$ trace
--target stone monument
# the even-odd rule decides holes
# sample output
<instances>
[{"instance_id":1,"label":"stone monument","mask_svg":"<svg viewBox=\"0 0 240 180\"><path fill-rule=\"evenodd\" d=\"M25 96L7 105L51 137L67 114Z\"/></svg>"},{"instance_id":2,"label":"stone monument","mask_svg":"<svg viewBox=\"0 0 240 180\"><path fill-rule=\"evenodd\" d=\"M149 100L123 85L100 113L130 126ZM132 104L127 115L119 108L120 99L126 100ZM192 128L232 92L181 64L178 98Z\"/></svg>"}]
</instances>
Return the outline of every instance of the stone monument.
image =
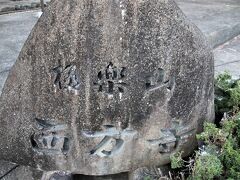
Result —
<instances>
[{"instance_id":1,"label":"stone monument","mask_svg":"<svg viewBox=\"0 0 240 180\"><path fill-rule=\"evenodd\" d=\"M163 165L169 162L169 158L172 153L179 151L184 151L184 156L190 154L196 145L195 134L202 129L204 120L213 120L214 116L213 91L213 56L202 34L194 25L190 23L172 0L69 0L53 0L45 11L32 31L7 79L0 101L0 159L35 168L45 171L55 171L59 170L77 174L93 176L100 176L132 171L140 167L152 165Z\"/></svg>"}]
</instances>

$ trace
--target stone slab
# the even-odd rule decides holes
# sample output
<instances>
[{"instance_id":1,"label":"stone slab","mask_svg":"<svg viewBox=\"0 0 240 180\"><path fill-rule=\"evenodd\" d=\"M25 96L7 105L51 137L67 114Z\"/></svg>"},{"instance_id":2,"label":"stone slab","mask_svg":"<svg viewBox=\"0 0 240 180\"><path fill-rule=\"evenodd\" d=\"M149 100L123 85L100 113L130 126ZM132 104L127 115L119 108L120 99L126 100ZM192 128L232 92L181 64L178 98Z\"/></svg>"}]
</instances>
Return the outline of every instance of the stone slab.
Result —
<instances>
[{"instance_id":1,"label":"stone slab","mask_svg":"<svg viewBox=\"0 0 240 180\"><path fill-rule=\"evenodd\" d=\"M0 95L4 83L6 79L8 72L13 65L18 56L19 53L31 30L37 21L41 14L41 12L39 11L27 11L29 12L24 12L14 13L2 15L0 17Z\"/></svg>"},{"instance_id":2,"label":"stone slab","mask_svg":"<svg viewBox=\"0 0 240 180\"><path fill-rule=\"evenodd\" d=\"M240 1L238 0L182 0L176 0L179 6L188 17L191 20L196 24L205 35L212 46L212 47L216 47L221 44L227 41L240 34Z\"/></svg>"},{"instance_id":3,"label":"stone slab","mask_svg":"<svg viewBox=\"0 0 240 180\"><path fill-rule=\"evenodd\" d=\"M203 121L207 119L211 121L214 117L213 104L213 55L203 35L197 27L189 22L172 0L122 1L109 0L99 1L89 1L68 0L64 1L54 1L44 12L25 44L8 78L1 97L0 116L1 125L0 135L3 139L0 143L0 158L47 171L63 170L75 173L95 176L113 174L130 171L139 167L153 165L163 165L169 162L169 158L172 153L183 150L186 156L192 151L196 143L195 134L202 129Z\"/></svg>"},{"instance_id":4,"label":"stone slab","mask_svg":"<svg viewBox=\"0 0 240 180\"><path fill-rule=\"evenodd\" d=\"M40 0L0 0L0 14L12 12L17 11L27 10L37 8L41 7L40 6ZM45 3L47 3L51 0L44 0Z\"/></svg>"},{"instance_id":5,"label":"stone slab","mask_svg":"<svg viewBox=\"0 0 240 180\"><path fill-rule=\"evenodd\" d=\"M238 36L236 37L230 41L220 46L214 50L215 58L215 68L216 74L218 74L224 71L229 71L234 77L235 78L240 78L240 36Z\"/></svg>"}]
</instances>

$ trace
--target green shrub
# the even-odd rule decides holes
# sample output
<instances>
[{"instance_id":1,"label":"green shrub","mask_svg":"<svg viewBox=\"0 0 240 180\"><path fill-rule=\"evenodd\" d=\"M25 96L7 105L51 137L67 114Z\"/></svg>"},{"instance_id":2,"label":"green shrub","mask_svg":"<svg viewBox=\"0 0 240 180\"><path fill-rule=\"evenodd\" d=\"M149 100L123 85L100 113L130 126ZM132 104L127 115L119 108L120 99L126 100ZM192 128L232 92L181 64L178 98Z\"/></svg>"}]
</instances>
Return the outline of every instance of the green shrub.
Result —
<instances>
[{"instance_id":1,"label":"green shrub","mask_svg":"<svg viewBox=\"0 0 240 180\"><path fill-rule=\"evenodd\" d=\"M219 158L224 167L224 171L225 177L232 179L240 179L240 165L239 167L240 161L240 115L238 114L233 117L224 120L221 124L221 128L216 128L216 125L209 123L205 123L204 126L204 132L196 136L199 140L203 140L205 144L209 147L214 147L213 149L219 154Z\"/></svg>"},{"instance_id":2,"label":"green shrub","mask_svg":"<svg viewBox=\"0 0 240 180\"><path fill-rule=\"evenodd\" d=\"M240 134L240 116L238 115L236 115L236 116L223 123L223 129L228 132L227 140L223 146L221 156L222 161L225 167L226 174L226 178L227 177L235 179L240 179Z\"/></svg>"},{"instance_id":3,"label":"green shrub","mask_svg":"<svg viewBox=\"0 0 240 180\"><path fill-rule=\"evenodd\" d=\"M170 156L171 162L171 168L173 169L169 174L169 179L173 179L204 180L219 179L236 180L240 179L240 79L233 80L231 76L228 72L219 75L215 80L215 111L216 115L224 115L220 123L216 121L217 125L212 123L204 123L204 131L197 135L197 139L203 142L204 146L200 147L198 151L196 151L192 158L191 156L188 161L183 160L181 156L183 152L179 152L174 154Z\"/></svg>"},{"instance_id":4,"label":"green shrub","mask_svg":"<svg viewBox=\"0 0 240 180\"><path fill-rule=\"evenodd\" d=\"M240 113L232 117L224 120L220 123L221 127L217 128L215 124L209 123L204 123L204 130L201 134L197 135L197 139L203 141L205 145L200 149L196 152L194 158L189 160L190 161L185 161L181 158L182 152L176 153L171 156L171 165L172 169L177 169L181 168L181 171L184 172L189 171L188 178L190 180L210 180L219 177L222 179L240 179Z\"/></svg>"},{"instance_id":5,"label":"green shrub","mask_svg":"<svg viewBox=\"0 0 240 180\"><path fill-rule=\"evenodd\" d=\"M216 177L220 176L223 170L223 166L219 158L215 155L207 153L206 152L201 154L198 152L195 158L195 164L193 170L191 179L200 180L207 180L212 179L215 177Z\"/></svg>"},{"instance_id":6,"label":"green shrub","mask_svg":"<svg viewBox=\"0 0 240 180\"><path fill-rule=\"evenodd\" d=\"M226 141L227 133L221 129L217 128L215 124L209 123L204 123L204 130L201 134L197 135L197 139L200 140L204 141L205 143L206 144L211 145L215 145L219 146L220 144L220 146Z\"/></svg>"},{"instance_id":7,"label":"green shrub","mask_svg":"<svg viewBox=\"0 0 240 180\"><path fill-rule=\"evenodd\" d=\"M238 79L234 80L231 75L227 72L224 73L219 75L218 75L216 79L215 80L215 109L216 113L221 113L230 112L235 108L240 106L240 80Z\"/></svg>"},{"instance_id":8,"label":"green shrub","mask_svg":"<svg viewBox=\"0 0 240 180\"><path fill-rule=\"evenodd\" d=\"M149 176L147 176L143 178L145 179L143 180L151 180L153 179Z\"/></svg>"},{"instance_id":9,"label":"green shrub","mask_svg":"<svg viewBox=\"0 0 240 180\"><path fill-rule=\"evenodd\" d=\"M183 152L179 152L175 153L170 156L171 164L171 168L174 169L180 168L183 167L184 163L183 158L182 160L182 156L181 158Z\"/></svg>"}]
</instances>

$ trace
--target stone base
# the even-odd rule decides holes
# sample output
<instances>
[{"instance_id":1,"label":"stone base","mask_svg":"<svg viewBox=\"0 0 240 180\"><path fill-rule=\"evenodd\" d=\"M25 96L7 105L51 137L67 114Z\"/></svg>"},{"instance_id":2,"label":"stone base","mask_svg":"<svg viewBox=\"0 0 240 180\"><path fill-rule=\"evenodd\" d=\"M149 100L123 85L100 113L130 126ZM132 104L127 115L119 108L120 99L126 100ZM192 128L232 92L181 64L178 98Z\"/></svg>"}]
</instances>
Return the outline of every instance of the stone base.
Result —
<instances>
[{"instance_id":1,"label":"stone base","mask_svg":"<svg viewBox=\"0 0 240 180\"><path fill-rule=\"evenodd\" d=\"M126 171L126 173L115 174L113 175L99 176L95 176L79 175L73 175L73 180L127 180L129 179L129 175Z\"/></svg>"}]
</instances>

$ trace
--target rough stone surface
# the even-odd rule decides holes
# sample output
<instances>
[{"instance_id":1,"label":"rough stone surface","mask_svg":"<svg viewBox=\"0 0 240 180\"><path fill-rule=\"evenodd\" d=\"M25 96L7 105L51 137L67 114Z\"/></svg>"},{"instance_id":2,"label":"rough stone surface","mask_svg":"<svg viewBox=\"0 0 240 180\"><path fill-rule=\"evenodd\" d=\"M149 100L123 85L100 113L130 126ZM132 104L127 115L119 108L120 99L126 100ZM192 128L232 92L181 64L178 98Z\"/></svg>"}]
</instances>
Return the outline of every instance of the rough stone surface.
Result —
<instances>
[{"instance_id":1,"label":"rough stone surface","mask_svg":"<svg viewBox=\"0 0 240 180\"><path fill-rule=\"evenodd\" d=\"M222 43L230 39L236 35L240 34L240 20L240 1L236 0L192 0L177 0L178 5L192 22L195 23L207 38L208 41L211 42L212 46L215 47L221 42ZM30 32L33 26L37 21L39 16L41 13L36 11L16 13L12 13L5 15L0 16L0 72L0 95L7 76L10 68L16 60L22 46ZM233 69L228 67L228 63L220 68L215 68L217 74L219 70L223 71L227 68L232 74L239 71L235 68ZM215 65L219 63L218 60L222 61L222 58L215 57ZM218 50L215 56L218 56ZM231 61L230 58L225 59ZM232 56L229 53L229 57Z\"/></svg>"},{"instance_id":2,"label":"rough stone surface","mask_svg":"<svg viewBox=\"0 0 240 180\"><path fill-rule=\"evenodd\" d=\"M37 11L29 11L24 13L13 13L6 15L1 15L0 18L0 94L2 93L2 89L6 79L9 73L9 71L15 62L20 51L31 30L38 19L41 13ZM26 167L19 167L2 178L5 180L13 180L17 179L22 180L22 179L27 180L32 178L33 179L32 175L36 175L33 173ZM1 176L8 172L13 165L13 164L8 162L0 161L0 176ZM0 6L5 5L4 2L0 1ZM26 178L20 178L24 176Z\"/></svg>"},{"instance_id":3,"label":"rough stone surface","mask_svg":"<svg viewBox=\"0 0 240 180\"><path fill-rule=\"evenodd\" d=\"M42 175L42 172L29 167L20 166L13 163L8 162L4 161L0 161L0 168L1 166L0 173L0 179L3 180L35 180L39 179L40 180Z\"/></svg>"},{"instance_id":4,"label":"rough stone surface","mask_svg":"<svg viewBox=\"0 0 240 180\"><path fill-rule=\"evenodd\" d=\"M180 10L172 0L151 0L122 1L118 0L86 1L71 0L61 1L53 0L35 26L10 73L3 90L0 107L0 135L3 139L0 143L0 158L47 171L64 170L79 174L92 175L100 175L113 174L130 171L139 167L151 165L161 165L169 162L169 154L184 149L185 155L191 152L195 143L194 134L200 130L205 119L213 120L213 57L200 31L186 19Z\"/></svg>"}]
</instances>

